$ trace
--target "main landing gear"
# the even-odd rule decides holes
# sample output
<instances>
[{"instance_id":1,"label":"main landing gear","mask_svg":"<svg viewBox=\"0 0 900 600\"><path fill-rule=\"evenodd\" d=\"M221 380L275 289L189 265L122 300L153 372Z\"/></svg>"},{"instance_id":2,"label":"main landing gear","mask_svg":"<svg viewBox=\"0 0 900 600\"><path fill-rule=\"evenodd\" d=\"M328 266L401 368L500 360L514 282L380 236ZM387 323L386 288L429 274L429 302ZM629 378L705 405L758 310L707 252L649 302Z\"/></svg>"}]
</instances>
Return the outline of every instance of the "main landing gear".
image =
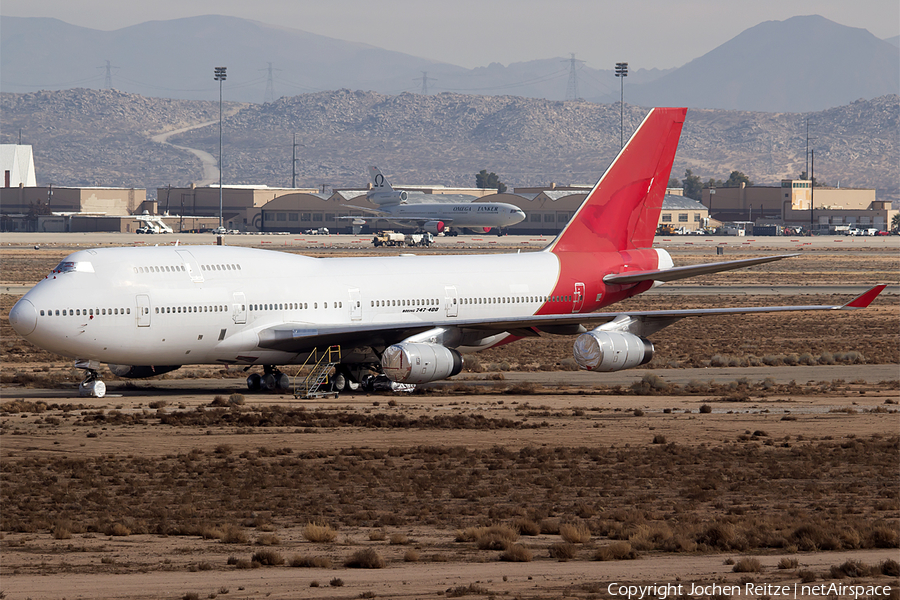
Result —
<instances>
[{"instance_id":1,"label":"main landing gear","mask_svg":"<svg viewBox=\"0 0 900 600\"><path fill-rule=\"evenodd\" d=\"M255 373L248 376L247 381L247 386L250 391L268 390L287 390L291 389L291 384L290 377L275 367L268 365L264 367L264 374L261 376Z\"/></svg>"},{"instance_id":2,"label":"main landing gear","mask_svg":"<svg viewBox=\"0 0 900 600\"><path fill-rule=\"evenodd\" d=\"M85 370L85 377L79 385L79 396L84 397L92 397L101 398L105 396L106 392L106 385L101 379L98 371L99 363L94 361L76 361L75 367L80 368Z\"/></svg>"}]
</instances>

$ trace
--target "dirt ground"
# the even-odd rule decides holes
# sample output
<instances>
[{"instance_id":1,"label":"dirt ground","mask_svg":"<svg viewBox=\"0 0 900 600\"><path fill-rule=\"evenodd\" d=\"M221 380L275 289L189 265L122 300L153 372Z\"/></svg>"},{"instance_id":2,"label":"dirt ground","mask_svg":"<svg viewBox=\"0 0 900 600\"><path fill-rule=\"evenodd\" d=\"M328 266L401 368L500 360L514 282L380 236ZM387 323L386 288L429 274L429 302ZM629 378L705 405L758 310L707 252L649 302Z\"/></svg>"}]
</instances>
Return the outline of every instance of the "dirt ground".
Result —
<instances>
[{"instance_id":1,"label":"dirt ground","mask_svg":"<svg viewBox=\"0 0 900 600\"><path fill-rule=\"evenodd\" d=\"M25 345L9 329L7 315L16 296L6 294L0 307L2 378L0 413L0 598L404 598L475 597L640 599L621 586L655 585L643 598L869 598L897 598L900 585L900 404L899 297L883 296L867 311L815 316L767 316L683 321L652 336L658 352L651 369L593 381L589 374L570 372L571 339L526 340L481 354L454 381L410 394L352 395L314 401L298 400L289 394L246 394L235 374L214 368L187 368L145 383L108 379L109 395L101 400L76 397L77 373L60 359ZM851 284L898 283L897 254L892 251L847 251L820 249L796 267L766 265L731 283L750 285L772 280L768 268L791 280ZM3 247L2 284L26 284L39 278L69 251ZM651 296L630 301L629 308L773 303L772 296ZM775 303L843 303L847 297L776 297ZM708 262L705 251L686 251L675 262Z\"/></svg>"}]
</instances>

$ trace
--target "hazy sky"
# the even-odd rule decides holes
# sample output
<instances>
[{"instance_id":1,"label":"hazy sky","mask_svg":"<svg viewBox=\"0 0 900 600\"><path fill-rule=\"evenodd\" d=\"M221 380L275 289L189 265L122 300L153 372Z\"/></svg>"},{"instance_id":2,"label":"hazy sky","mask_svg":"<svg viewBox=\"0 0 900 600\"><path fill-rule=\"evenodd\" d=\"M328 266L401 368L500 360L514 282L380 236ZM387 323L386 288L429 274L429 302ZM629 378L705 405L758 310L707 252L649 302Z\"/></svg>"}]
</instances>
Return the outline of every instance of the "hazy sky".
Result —
<instances>
[{"instance_id":1,"label":"hazy sky","mask_svg":"<svg viewBox=\"0 0 900 600\"><path fill-rule=\"evenodd\" d=\"M615 62L628 61L631 69L679 67L709 51L764 20L781 20L800 15L818 14L843 25L862 28L883 39L900 34L900 2L896 0L439 0L152 0L140 3L124 0L2 0L1 15L53 17L76 25L109 31L147 21L211 14L232 15L346 40L362 41L379 47L471 68L497 62L505 64L545 58L568 57L571 52L591 68L612 68Z\"/></svg>"}]
</instances>

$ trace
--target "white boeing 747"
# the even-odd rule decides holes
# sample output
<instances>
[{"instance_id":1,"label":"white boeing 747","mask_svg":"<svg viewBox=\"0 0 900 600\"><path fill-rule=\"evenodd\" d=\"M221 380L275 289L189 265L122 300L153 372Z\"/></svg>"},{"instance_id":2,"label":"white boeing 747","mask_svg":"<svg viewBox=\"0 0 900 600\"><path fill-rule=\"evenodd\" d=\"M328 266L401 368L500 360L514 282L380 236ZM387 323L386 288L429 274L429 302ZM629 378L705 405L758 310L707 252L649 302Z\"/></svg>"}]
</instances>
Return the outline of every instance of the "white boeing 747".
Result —
<instances>
[{"instance_id":1,"label":"white boeing 747","mask_svg":"<svg viewBox=\"0 0 900 600\"><path fill-rule=\"evenodd\" d=\"M279 366L302 364L314 350L340 344L342 355L334 385L354 384L372 370L398 383L419 384L453 376L462 370L461 353L480 350L544 332L573 334L575 361L588 370L615 371L647 363L654 353L647 336L683 318L727 314L864 308L885 288L881 284L842 306L783 306L649 311L593 312L645 291L659 283L778 260L785 255L675 268L667 251L651 247L687 109L653 109L556 239L544 251L512 254L315 258L274 251L212 245L94 249L72 253L12 307L9 318L14 331L37 346L72 359L87 372L81 391L99 397L106 391L98 369L107 362L114 373L127 377L153 376L189 364L244 365L262 370L247 377L251 388L290 385Z\"/></svg>"}]
</instances>

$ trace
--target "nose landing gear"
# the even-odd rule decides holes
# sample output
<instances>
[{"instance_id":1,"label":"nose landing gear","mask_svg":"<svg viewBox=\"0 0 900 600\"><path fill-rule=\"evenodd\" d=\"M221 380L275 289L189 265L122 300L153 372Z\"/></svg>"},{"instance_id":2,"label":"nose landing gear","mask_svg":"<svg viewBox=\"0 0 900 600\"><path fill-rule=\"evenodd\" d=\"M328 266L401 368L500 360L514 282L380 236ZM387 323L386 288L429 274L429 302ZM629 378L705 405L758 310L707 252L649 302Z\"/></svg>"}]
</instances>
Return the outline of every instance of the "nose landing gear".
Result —
<instances>
[{"instance_id":1,"label":"nose landing gear","mask_svg":"<svg viewBox=\"0 0 900 600\"><path fill-rule=\"evenodd\" d=\"M106 384L100 379L100 375L97 370L100 366L99 362L93 361L76 361L75 367L83 369L86 371L83 381L79 384L79 396L84 397L92 397L101 398L105 396L106 390Z\"/></svg>"}]
</instances>

